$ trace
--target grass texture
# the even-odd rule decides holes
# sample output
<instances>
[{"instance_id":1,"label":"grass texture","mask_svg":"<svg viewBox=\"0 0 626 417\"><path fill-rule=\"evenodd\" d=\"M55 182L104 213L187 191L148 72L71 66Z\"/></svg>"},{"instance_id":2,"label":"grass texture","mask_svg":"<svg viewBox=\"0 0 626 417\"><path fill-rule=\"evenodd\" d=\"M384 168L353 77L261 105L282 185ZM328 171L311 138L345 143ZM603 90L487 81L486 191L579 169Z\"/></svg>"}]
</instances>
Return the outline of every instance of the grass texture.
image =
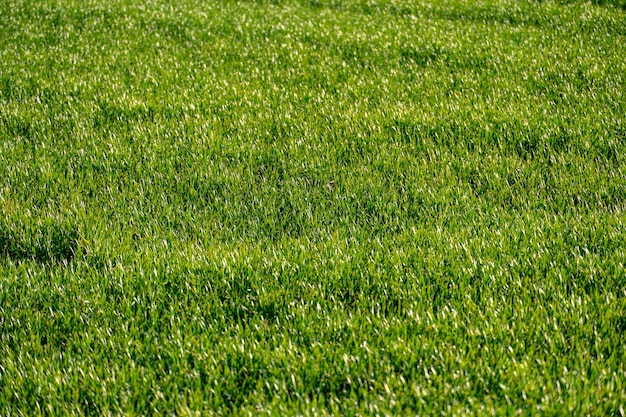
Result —
<instances>
[{"instance_id":1,"label":"grass texture","mask_svg":"<svg viewBox=\"0 0 626 417\"><path fill-rule=\"evenodd\" d=\"M0 0L0 415L623 415L626 398L626 9L625 1L373 0L215 1L117 0Z\"/></svg>"}]
</instances>

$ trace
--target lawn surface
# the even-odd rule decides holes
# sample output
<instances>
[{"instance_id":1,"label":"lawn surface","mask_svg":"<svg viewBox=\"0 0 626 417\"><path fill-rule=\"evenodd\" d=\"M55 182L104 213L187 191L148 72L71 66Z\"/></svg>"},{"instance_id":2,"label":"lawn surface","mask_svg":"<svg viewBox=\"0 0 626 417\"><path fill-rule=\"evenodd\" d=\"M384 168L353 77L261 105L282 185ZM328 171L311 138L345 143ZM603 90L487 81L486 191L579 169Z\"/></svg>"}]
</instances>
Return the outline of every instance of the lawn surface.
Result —
<instances>
[{"instance_id":1,"label":"lawn surface","mask_svg":"<svg viewBox=\"0 0 626 417\"><path fill-rule=\"evenodd\" d=\"M407 414L436 415L494 414L624 415L626 392L626 5L625 1L312 0L308 1L0 0L0 415L206 414L345 415Z\"/></svg>"}]
</instances>

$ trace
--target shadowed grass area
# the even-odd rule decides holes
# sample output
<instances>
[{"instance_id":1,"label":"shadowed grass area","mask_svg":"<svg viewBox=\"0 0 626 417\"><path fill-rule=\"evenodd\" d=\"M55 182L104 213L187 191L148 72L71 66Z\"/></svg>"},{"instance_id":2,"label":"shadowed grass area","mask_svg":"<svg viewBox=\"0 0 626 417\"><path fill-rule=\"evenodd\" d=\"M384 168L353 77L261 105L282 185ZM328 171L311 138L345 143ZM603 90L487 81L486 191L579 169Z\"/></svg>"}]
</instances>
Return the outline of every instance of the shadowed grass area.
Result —
<instances>
[{"instance_id":1,"label":"shadowed grass area","mask_svg":"<svg viewBox=\"0 0 626 417\"><path fill-rule=\"evenodd\" d=\"M66 222L60 222L53 219L43 219L34 224L10 223L5 220L0 222L0 255L12 261L18 262L31 260L45 264L60 262L68 262L72 261L78 249L78 232L76 227Z\"/></svg>"}]
</instances>

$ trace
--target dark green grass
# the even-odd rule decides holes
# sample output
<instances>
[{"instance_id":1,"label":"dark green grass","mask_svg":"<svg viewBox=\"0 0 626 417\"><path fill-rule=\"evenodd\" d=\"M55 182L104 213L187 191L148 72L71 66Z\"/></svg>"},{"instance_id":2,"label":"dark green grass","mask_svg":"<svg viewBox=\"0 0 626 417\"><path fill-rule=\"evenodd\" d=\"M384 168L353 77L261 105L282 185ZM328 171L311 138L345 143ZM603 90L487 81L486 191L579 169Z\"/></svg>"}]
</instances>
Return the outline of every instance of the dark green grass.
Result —
<instances>
[{"instance_id":1,"label":"dark green grass","mask_svg":"<svg viewBox=\"0 0 626 417\"><path fill-rule=\"evenodd\" d=\"M0 1L0 415L205 414L347 415L422 414L524 414L623 415L626 401L626 248L626 18L623 1L479 2L351 1Z\"/></svg>"}]
</instances>

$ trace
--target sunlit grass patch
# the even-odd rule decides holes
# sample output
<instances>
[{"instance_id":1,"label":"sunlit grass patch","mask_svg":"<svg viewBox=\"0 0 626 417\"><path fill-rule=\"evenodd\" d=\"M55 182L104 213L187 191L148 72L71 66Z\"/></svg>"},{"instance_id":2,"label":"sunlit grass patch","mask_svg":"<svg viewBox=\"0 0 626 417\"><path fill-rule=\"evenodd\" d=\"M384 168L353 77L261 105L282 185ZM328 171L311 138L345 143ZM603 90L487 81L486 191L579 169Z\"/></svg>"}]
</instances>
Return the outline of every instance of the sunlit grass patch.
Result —
<instances>
[{"instance_id":1,"label":"sunlit grass patch","mask_svg":"<svg viewBox=\"0 0 626 417\"><path fill-rule=\"evenodd\" d=\"M235 414L319 415L621 414L625 402L626 237L626 100L626 19L622 1L258 1L59 1L0 0L0 414Z\"/></svg>"}]
</instances>

